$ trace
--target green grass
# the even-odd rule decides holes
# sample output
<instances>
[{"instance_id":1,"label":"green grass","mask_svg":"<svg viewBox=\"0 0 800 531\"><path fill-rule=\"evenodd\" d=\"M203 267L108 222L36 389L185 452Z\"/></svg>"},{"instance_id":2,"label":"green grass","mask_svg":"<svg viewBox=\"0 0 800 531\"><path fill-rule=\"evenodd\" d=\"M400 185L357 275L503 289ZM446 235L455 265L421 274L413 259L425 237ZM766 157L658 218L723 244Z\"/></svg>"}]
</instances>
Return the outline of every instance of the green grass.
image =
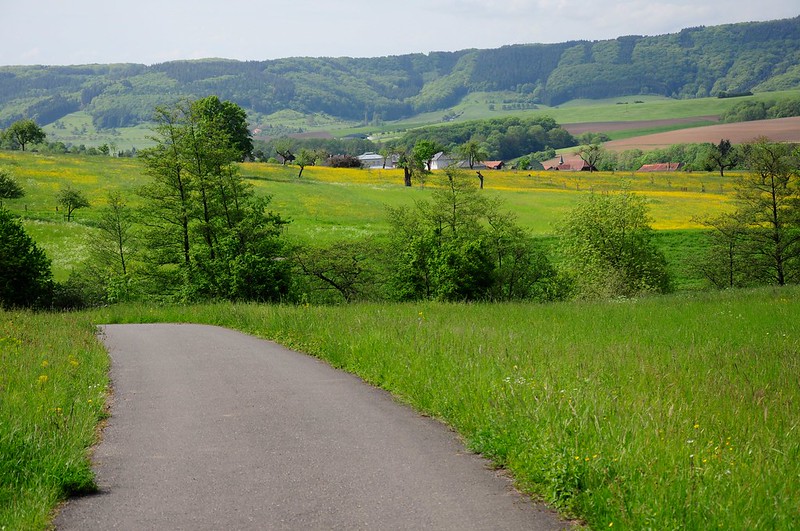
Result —
<instances>
[{"instance_id":1,"label":"green grass","mask_svg":"<svg viewBox=\"0 0 800 531\"><path fill-rule=\"evenodd\" d=\"M795 288L724 292L593 303L458 305L428 303L397 305L363 304L334 307L228 305L158 308L147 306L109 307L94 313L94 322L199 322L232 327L311 353L386 389L424 413L445 421L463 436L468 446L510 470L519 488L587 522L590 528L655 529L791 529L800 517L796 494L800 491L800 409L796 408L800 395L800 290Z\"/></svg>"},{"instance_id":2,"label":"green grass","mask_svg":"<svg viewBox=\"0 0 800 531\"><path fill-rule=\"evenodd\" d=\"M85 315L66 314L58 315L0 311L0 529L44 529L56 504L68 494L92 491L95 487L88 456L90 446L95 442L97 422L104 416L105 395L108 382L108 356L93 335L95 330Z\"/></svg>"},{"instance_id":3,"label":"green grass","mask_svg":"<svg viewBox=\"0 0 800 531\"><path fill-rule=\"evenodd\" d=\"M4 201L6 207L23 217L24 227L52 259L55 280L65 281L71 270L83 260L85 244L95 232L95 223L109 191L120 191L132 208L141 204L134 191L148 180L141 162L135 159L91 156L55 155L0 151L0 167L8 167L27 193L22 199ZM587 193L619 190L624 186L647 196L650 201L654 228L660 231L697 231L700 227L691 219L697 215L719 213L729 208L733 177L722 178L712 173L671 173L657 174L613 173L523 172L509 171L486 173L484 194L502 199L506 209L515 213L520 224L537 236L545 237L553 234L555 224ZM292 221L287 230L287 237L298 241L320 243L384 234L389 230L385 206L412 205L415 200L427 200L434 187L433 181L407 189L402 184L402 170L354 170L313 167L306 168L301 179L297 178L298 168L248 162L241 166L242 175L254 185L257 194L272 196L271 208ZM92 207L76 211L74 222L66 223L62 212L56 212L55 193L66 183L86 194ZM687 251L697 246L685 239L676 239L677 244L691 243ZM690 278L678 284L692 286L698 280Z\"/></svg>"}]
</instances>

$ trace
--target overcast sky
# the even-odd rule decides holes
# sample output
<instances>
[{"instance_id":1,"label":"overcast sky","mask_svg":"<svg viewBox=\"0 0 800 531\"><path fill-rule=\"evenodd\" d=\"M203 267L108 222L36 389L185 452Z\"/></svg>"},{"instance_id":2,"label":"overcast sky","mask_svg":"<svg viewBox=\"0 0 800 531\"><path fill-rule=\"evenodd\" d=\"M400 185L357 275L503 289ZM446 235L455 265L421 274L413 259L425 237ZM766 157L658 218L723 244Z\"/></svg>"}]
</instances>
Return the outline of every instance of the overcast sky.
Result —
<instances>
[{"instance_id":1,"label":"overcast sky","mask_svg":"<svg viewBox=\"0 0 800 531\"><path fill-rule=\"evenodd\" d=\"M598 40L627 35L655 35L675 32L685 27L794 17L800 14L799 0L392 0L329 0L138 0L124 3L113 0L0 0L0 65L116 63L127 62L151 64L173 60L215 57L243 60L260 60L299 56L336 56L369 57L472 48L494 48L508 44L560 42L577 39Z\"/></svg>"}]
</instances>

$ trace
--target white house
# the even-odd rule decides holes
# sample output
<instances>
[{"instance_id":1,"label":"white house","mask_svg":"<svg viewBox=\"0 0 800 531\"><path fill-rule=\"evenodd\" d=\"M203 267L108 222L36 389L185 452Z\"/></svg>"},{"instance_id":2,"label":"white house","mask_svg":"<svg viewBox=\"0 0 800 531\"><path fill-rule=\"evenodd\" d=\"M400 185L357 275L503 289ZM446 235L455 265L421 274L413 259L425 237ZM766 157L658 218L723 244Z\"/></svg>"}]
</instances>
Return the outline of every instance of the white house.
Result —
<instances>
[{"instance_id":1,"label":"white house","mask_svg":"<svg viewBox=\"0 0 800 531\"><path fill-rule=\"evenodd\" d=\"M367 152L357 157L361 162L362 166L367 169L372 169L376 168L380 169L384 167L390 169L395 168L398 161L397 155L393 155L384 161L384 157L379 154L372 152Z\"/></svg>"}]
</instances>

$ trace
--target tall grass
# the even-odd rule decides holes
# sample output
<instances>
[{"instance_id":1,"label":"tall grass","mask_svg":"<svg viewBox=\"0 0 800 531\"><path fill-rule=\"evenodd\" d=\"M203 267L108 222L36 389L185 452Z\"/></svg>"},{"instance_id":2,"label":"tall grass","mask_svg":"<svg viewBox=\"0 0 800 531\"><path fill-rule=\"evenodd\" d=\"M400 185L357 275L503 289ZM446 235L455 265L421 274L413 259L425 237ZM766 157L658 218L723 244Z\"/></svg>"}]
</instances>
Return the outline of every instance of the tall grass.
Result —
<instances>
[{"instance_id":1,"label":"tall grass","mask_svg":"<svg viewBox=\"0 0 800 531\"><path fill-rule=\"evenodd\" d=\"M342 307L293 307L242 305L216 305L178 308L114 307L102 310L93 318L104 322L187 321L225 325L278 341L322 358L396 394L400 399L456 428L470 447L510 470L521 488L584 520L593 528L654 529L790 529L800 521L800 433L800 357L800 289L790 288L590 303L473 305L420 304L392 305L365 304Z\"/></svg>"},{"instance_id":2,"label":"tall grass","mask_svg":"<svg viewBox=\"0 0 800 531\"><path fill-rule=\"evenodd\" d=\"M94 336L95 330L86 316L63 314L55 315L0 311L0 529L41 529L46 527L51 512L56 503L70 493L90 491L95 487L87 452L94 441L98 420L102 418L107 384L108 357Z\"/></svg>"}]
</instances>

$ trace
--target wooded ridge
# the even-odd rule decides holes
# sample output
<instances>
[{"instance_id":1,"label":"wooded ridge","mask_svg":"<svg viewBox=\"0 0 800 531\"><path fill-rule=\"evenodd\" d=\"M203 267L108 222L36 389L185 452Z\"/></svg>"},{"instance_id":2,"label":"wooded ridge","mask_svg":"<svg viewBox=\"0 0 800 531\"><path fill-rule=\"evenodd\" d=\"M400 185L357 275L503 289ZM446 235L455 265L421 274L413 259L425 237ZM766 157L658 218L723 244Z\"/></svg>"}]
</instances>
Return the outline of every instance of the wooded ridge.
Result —
<instances>
[{"instance_id":1,"label":"wooded ridge","mask_svg":"<svg viewBox=\"0 0 800 531\"><path fill-rule=\"evenodd\" d=\"M654 36L624 36L613 40L514 45L482 50L477 49L371 58L291 58L263 61L210 59L153 64L120 64L65 66L0 66L0 128L22 118L32 118L44 125L78 110L87 110L97 128L125 127L152 120L154 106L173 103L179 97L201 98L213 94L236 103L252 114L266 115L286 109L307 113L323 113L345 120L394 120L423 112L447 109L460 101L469 91L513 91L520 103L556 105L575 98L605 98L636 94L652 94L681 98L800 88L800 17L781 20L688 28L673 34Z\"/></svg>"}]
</instances>

